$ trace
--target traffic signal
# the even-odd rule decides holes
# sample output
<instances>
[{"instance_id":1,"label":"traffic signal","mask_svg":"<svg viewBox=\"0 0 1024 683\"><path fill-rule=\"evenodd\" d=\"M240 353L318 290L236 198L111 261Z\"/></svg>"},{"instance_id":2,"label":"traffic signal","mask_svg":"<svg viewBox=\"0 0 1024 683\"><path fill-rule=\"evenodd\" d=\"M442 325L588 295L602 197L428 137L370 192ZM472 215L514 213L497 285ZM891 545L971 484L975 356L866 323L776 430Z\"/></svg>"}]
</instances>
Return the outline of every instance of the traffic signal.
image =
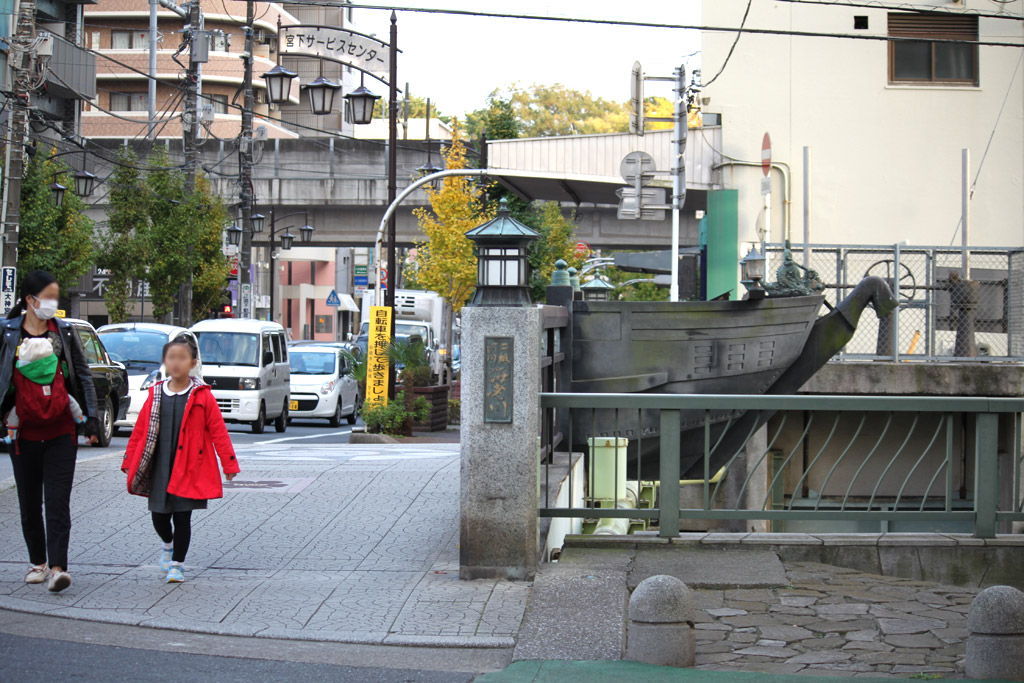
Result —
<instances>
[{"instance_id":1,"label":"traffic signal","mask_svg":"<svg viewBox=\"0 0 1024 683\"><path fill-rule=\"evenodd\" d=\"M231 304L223 304L221 310L219 317L222 318L233 318L233 308Z\"/></svg>"}]
</instances>

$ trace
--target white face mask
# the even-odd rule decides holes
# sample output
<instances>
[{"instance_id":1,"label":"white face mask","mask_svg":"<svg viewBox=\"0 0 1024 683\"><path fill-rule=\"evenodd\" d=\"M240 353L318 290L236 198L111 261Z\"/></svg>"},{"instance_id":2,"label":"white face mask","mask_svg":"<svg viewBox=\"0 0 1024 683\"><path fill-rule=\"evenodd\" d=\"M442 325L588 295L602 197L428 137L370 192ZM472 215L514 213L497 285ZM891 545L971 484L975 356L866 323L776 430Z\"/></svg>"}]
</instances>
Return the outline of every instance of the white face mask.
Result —
<instances>
[{"instance_id":1,"label":"white face mask","mask_svg":"<svg viewBox=\"0 0 1024 683\"><path fill-rule=\"evenodd\" d=\"M58 301L55 299L42 299L36 298L38 304L34 308L35 315L42 320L48 320L54 318L58 309Z\"/></svg>"}]
</instances>

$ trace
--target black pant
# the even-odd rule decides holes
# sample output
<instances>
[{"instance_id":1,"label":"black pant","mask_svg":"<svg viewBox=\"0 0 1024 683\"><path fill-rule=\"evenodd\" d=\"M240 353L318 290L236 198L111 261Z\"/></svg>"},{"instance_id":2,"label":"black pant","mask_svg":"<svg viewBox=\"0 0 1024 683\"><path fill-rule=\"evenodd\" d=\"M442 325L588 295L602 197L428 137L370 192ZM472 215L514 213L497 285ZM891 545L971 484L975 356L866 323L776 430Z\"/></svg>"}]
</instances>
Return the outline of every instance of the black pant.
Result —
<instances>
[{"instance_id":1,"label":"black pant","mask_svg":"<svg viewBox=\"0 0 1024 683\"><path fill-rule=\"evenodd\" d=\"M67 557L71 525L70 500L77 455L77 444L73 436L65 435L50 440L40 441L18 440L11 456L19 501L21 521L31 563L35 565L47 564L67 568ZM45 498L45 527L43 510Z\"/></svg>"},{"instance_id":2,"label":"black pant","mask_svg":"<svg viewBox=\"0 0 1024 683\"><path fill-rule=\"evenodd\" d=\"M154 527L160 537L164 542L173 544L172 561L180 563L184 562L190 545L191 529L191 510L171 513L151 513Z\"/></svg>"}]
</instances>

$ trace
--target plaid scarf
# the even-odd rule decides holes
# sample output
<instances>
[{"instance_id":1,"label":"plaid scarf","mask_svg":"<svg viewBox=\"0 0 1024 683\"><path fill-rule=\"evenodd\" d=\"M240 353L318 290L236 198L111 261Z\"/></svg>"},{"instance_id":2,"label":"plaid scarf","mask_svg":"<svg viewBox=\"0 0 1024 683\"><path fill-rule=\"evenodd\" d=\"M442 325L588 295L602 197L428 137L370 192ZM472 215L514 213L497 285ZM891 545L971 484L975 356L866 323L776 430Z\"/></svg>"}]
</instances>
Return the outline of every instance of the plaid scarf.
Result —
<instances>
[{"instance_id":1,"label":"plaid scarf","mask_svg":"<svg viewBox=\"0 0 1024 683\"><path fill-rule=\"evenodd\" d=\"M153 397L146 438L140 458L139 464L129 490L133 494L143 496L149 496L151 490L153 462L159 435L161 398L163 393L163 384L168 380L164 380L153 386ZM192 383L189 391L205 383L195 377L190 377Z\"/></svg>"}]
</instances>

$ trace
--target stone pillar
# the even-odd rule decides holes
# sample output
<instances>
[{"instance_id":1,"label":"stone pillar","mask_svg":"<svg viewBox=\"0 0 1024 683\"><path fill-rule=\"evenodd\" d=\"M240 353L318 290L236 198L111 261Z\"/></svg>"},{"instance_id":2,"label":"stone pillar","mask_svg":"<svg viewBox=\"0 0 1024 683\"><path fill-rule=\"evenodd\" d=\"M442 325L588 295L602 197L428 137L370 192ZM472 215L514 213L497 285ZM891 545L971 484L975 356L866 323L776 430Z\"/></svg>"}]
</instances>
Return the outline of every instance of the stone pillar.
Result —
<instances>
[{"instance_id":1,"label":"stone pillar","mask_svg":"<svg viewBox=\"0 0 1024 683\"><path fill-rule=\"evenodd\" d=\"M541 390L541 310L536 307L467 307L462 310L461 454L460 525L460 579L492 578L532 580L538 560L538 438L541 430L538 395Z\"/></svg>"},{"instance_id":2,"label":"stone pillar","mask_svg":"<svg viewBox=\"0 0 1024 683\"><path fill-rule=\"evenodd\" d=\"M1024 681L1024 593L1010 586L992 586L980 592L970 606L967 625L968 635L966 650L966 673L969 678Z\"/></svg>"},{"instance_id":3,"label":"stone pillar","mask_svg":"<svg viewBox=\"0 0 1024 683\"><path fill-rule=\"evenodd\" d=\"M695 662L695 631L693 622L695 607L693 592L680 579L666 575L656 575L643 580L632 593L628 606L629 623L627 637L626 659L638 661L659 666L692 667Z\"/></svg>"}]
</instances>

